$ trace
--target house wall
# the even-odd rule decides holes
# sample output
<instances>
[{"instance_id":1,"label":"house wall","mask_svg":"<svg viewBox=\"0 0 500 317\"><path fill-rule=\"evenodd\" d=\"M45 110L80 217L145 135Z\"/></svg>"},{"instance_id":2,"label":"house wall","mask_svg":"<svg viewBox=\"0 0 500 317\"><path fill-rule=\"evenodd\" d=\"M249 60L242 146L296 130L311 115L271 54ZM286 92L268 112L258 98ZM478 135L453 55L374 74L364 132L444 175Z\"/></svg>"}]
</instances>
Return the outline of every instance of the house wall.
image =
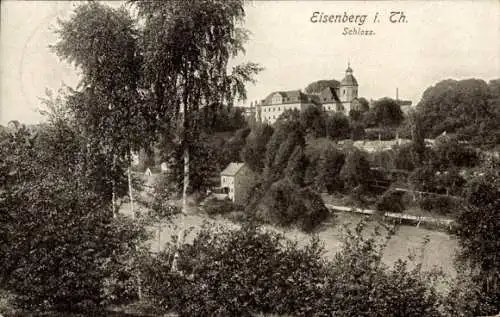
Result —
<instances>
[{"instance_id":1,"label":"house wall","mask_svg":"<svg viewBox=\"0 0 500 317\"><path fill-rule=\"evenodd\" d=\"M275 123L279 116L284 112L288 110L297 110L301 111L311 104L309 103L302 103L298 102L296 103L275 104L263 106L262 105L260 114L262 122L266 122L270 124Z\"/></svg>"},{"instance_id":2,"label":"house wall","mask_svg":"<svg viewBox=\"0 0 500 317\"><path fill-rule=\"evenodd\" d=\"M221 177L221 187L227 187L228 189L228 196L230 199L234 201L235 187L235 177L231 176L223 175Z\"/></svg>"},{"instance_id":3,"label":"house wall","mask_svg":"<svg viewBox=\"0 0 500 317\"><path fill-rule=\"evenodd\" d=\"M245 164L238 172L235 177L235 183L234 190L235 188L234 194L232 199L234 203L239 204L245 204L252 188L254 186L256 178L254 173Z\"/></svg>"}]
</instances>

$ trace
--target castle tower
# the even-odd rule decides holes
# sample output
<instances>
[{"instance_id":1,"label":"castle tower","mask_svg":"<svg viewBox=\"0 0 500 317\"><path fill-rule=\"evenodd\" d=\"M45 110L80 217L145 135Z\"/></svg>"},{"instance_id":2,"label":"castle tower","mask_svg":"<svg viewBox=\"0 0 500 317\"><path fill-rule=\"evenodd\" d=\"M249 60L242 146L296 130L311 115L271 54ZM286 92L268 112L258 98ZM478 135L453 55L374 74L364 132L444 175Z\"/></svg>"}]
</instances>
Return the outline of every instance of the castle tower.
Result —
<instances>
[{"instance_id":1,"label":"castle tower","mask_svg":"<svg viewBox=\"0 0 500 317\"><path fill-rule=\"evenodd\" d=\"M350 102L358 97L358 83L354 76L353 75L353 71L351 67L349 62L348 66L345 72L345 76L342 80L340 84L340 98L341 102L345 102L350 103Z\"/></svg>"}]
</instances>

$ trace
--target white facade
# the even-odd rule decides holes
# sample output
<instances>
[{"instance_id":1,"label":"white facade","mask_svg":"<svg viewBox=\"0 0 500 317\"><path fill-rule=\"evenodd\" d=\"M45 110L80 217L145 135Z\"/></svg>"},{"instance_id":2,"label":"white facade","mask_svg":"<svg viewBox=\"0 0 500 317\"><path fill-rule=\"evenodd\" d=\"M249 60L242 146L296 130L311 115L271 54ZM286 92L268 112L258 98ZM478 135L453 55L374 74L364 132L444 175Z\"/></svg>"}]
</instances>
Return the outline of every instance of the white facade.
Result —
<instances>
[{"instance_id":1,"label":"white facade","mask_svg":"<svg viewBox=\"0 0 500 317\"><path fill-rule=\"evenodd\" d=\"M250 190L253 185L255 180L255 176L248 166L243 163L230 163L226 168L221 174L221 188L225 188L228 196L234 203L239 204L244 204L247 200Z\"/></svg>"}]
</instances>

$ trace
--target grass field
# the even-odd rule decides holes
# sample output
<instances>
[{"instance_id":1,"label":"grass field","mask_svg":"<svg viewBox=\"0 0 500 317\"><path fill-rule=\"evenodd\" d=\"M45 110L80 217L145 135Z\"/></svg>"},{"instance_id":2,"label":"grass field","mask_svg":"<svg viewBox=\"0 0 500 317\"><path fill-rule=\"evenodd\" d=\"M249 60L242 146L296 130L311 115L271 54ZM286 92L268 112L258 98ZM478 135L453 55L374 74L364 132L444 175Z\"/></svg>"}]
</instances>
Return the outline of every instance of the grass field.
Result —
<instances>
[{"instance_id":1,"label":"grass field","mask_svg":"<svg viewBox=\"0 0 500 317\"><path fill-rule=\"evenodd\" d=\"M445 274L450 277L455 276L456 272L453 266L453 258L457 245L456 240L448 234L438 231L434 231L408 226L400 226L397 232L390 240L384 253L383 259L384 263L390 265L399 258L407 258L413 250L420 254L418 250L422 245L427 236L429 241L424 249L422 260L423 268L427 270L436 267L442 268ZM361 220L362 216L346 213L338 213L336 216L322 226L318 231L319 238L323 241L327 257L331 257L340 250L342 244L341 239L344 224L352 226ZM198 228L206 221L221 225L236 227L237 225L227 219L220 217L213 219L201 214L185 216L183 228L192 228L192 230L185 240L190 241ZM173 219L173 224L166 224L162 226L160 237L156 232L155 237L151 242L151 247L153 251L157 251L167 242L171 240L171 236L177 234L181 223L180 218ZM267 229L280 231L288 238L299 242L299 245L307 243L312 236L296 229L286 230L279 230L266 225ZM366 233L370 234L376 226L376 222L370 220L367 227Z\"/></svg>"}]
</instances>

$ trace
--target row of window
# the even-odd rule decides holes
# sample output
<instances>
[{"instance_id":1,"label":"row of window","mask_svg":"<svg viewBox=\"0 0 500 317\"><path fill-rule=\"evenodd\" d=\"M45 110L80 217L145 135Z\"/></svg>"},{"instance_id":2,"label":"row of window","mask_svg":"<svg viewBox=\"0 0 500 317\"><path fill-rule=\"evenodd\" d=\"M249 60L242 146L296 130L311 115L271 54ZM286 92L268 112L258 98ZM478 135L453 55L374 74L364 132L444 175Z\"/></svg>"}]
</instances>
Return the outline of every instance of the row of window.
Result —
<instances>
[{"instance_id":1,"label":"row of window","mask_svg":"<svg viewBox=\"0 0 500 317\"><path fill-rule=\"evenodd\" d=\"M279 104L286 101L288 102L291 101L298 101L299 99L298 97L294 98L286 97L282 99L278 97L277 98L273 98L272 103L275 104Z\"/></svg>"},{"instance_id":2,"label":"row of window","mask_svg":"<svg viewBox=\"0 0 500 317\"><path fill-rule=\"evenodd\" d=\"M281 108L279 107L272 107L268 108L264 107L263 109L263 113L264 111L265 113L267 108L267 112L276 111L281 111Z\"/></svg>"}]
</instances>

